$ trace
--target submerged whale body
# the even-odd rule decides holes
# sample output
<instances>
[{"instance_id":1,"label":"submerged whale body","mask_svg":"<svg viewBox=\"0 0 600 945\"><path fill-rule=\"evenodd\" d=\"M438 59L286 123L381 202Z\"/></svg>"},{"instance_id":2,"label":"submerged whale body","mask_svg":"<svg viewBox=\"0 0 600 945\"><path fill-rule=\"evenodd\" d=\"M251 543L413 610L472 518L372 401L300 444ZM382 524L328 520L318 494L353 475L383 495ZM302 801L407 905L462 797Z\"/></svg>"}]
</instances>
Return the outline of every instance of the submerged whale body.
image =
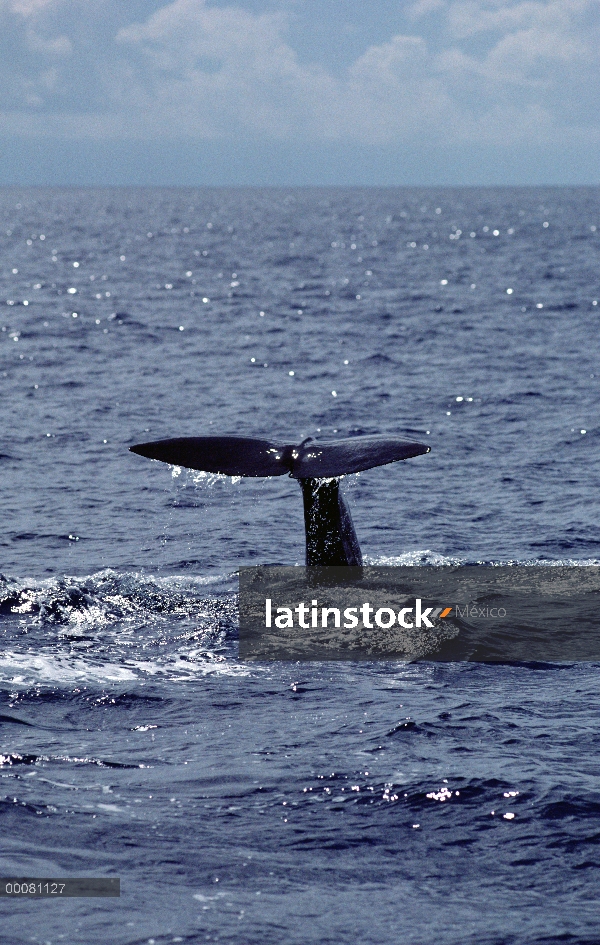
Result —
<instances>
[{"instance_id":1,"label":"submerged whale body","mask_svg":"<svg viewBox=\"0 0 600 945\"><path fill-rule=\"evenodd\" d=\"M131 446L131 451L145 457L188 468L232 476L266 477L286 474L298 480L303 494L306 541L306 566L360 566L363 560L348 506L339 489L339 480L341 476L421 455L430 451L429 446L386 435L368 435L331 441L317 441L309 437L297 446L274 444L265 440L243 437L189 437L168 439Z\"/></svg>"}]
</instances>

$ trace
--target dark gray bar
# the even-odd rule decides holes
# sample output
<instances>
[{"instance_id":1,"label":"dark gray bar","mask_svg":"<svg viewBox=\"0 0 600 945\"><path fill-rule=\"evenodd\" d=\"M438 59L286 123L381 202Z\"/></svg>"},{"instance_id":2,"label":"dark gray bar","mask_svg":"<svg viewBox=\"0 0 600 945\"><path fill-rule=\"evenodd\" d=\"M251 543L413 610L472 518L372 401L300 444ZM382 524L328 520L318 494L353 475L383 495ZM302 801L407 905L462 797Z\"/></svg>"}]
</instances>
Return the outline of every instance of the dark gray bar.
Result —
<instances>
[{"instance_id":1,"label":"dark gray bar","mask_svg":"<svg viewBox=\"0 0 600 945\"><path fill-rule=\"evenodd\" d=\"M85 897L89 898L120 897L120 878L111 877L107 878L84 877L76 878L52 878L10 877L0 879L0 897L16 899L31 898L50 898Z\"/></svg>"},{"instance_id":2,"label":"dark gray bar","mask_svg":"<svg viewBox=\"0 0 600 945\"><path fill-rule=\"evenodd\" d=\"M600 661L600 566L580 566L469 565L458 566L331 568L272 567L240 568L240 659L245 661L264 660L343 660L422 659L435 661L536 662Z\"/></svg>"}]
</instances>

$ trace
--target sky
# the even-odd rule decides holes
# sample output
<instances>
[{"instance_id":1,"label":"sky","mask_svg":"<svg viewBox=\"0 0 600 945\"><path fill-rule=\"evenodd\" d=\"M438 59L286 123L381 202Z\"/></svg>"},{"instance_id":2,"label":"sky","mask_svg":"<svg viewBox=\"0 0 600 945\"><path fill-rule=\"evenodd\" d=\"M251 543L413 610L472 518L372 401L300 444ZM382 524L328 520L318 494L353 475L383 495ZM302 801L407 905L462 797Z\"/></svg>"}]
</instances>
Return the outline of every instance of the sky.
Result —
<instances>
[{"instance_id":1,"label":"sky","mask_svg":"<svg viewBox=\"0 0 600 945\"><path fill-rule=\"evenodd\" d=\"M600 183L600 0L203 0L0 0L0 185L447 185L594 185Z\"/></svg>"}]
</instances>

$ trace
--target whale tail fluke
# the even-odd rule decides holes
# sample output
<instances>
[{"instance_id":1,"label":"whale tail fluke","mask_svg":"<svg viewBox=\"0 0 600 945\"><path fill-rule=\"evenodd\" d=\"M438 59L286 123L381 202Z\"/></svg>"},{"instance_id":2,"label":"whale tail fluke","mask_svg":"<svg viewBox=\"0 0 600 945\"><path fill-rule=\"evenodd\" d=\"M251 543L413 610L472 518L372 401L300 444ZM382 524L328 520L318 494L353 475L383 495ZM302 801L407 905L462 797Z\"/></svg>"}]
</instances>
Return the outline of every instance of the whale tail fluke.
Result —
<instances>
[{"instance_id":1,"label":"whale tail fluke","mask_svg":"<svg viewBox=\"0 0 600 945\"><path fill-rule=\"evenodd\" d=\"M362 557L349 509L339 489L339 480L342 476L420 455L430 451L428 446L385 435L372 435L329 441L305 440L297 446L274 444L265 440L242 437L201 437L168 439L136 445L130 448L132 452L170 464L230 476L267 477L287 474L298 481L303 491L307 566L362 566Z\"/></svg>"},{"instance_id":2,"label":"whale tail fluke","mask_svg":"<svg viewBox=\"0 0 600 945\"><path fill-rule=\"evenodd\" d=\"M310 438L296 446L275 444L265 440L243 437L187 437L161 440L132 446L131 451L146 457L179 466L232 476L265 477L287 474L296 479L334 478L413 457L429 452L429 446L386 435L368 435L329 441L317 441Z\"/></svg>"}]
</instances>

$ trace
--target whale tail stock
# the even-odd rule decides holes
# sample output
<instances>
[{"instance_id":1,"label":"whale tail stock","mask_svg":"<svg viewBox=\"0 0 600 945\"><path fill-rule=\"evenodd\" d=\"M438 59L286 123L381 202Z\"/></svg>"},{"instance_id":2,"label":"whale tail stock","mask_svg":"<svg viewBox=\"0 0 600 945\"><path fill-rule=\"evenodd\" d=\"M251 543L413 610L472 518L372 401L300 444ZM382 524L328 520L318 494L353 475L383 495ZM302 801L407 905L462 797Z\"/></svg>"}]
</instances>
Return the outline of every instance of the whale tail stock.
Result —
<instances>
[{"instance_id":1,"label":"whale tail stock","mask_svg":"<svg viewBox=\"0 0 600 945\"><path fill-rule=\"evenodd\" d=\"M298 480L303 493L306 540L306 566L362 565L361 552L347 504L339 490L339 480L341 476L421 455L430 451L429 446L386 435L367 435L331 441L318 441L308 438L297 446L274 444L268 441L244 437L190 437L167 439L133 446L129 449L137 454L171 464L229 476L266 477L286 474Z\"/></svg>"}]
</instances>

